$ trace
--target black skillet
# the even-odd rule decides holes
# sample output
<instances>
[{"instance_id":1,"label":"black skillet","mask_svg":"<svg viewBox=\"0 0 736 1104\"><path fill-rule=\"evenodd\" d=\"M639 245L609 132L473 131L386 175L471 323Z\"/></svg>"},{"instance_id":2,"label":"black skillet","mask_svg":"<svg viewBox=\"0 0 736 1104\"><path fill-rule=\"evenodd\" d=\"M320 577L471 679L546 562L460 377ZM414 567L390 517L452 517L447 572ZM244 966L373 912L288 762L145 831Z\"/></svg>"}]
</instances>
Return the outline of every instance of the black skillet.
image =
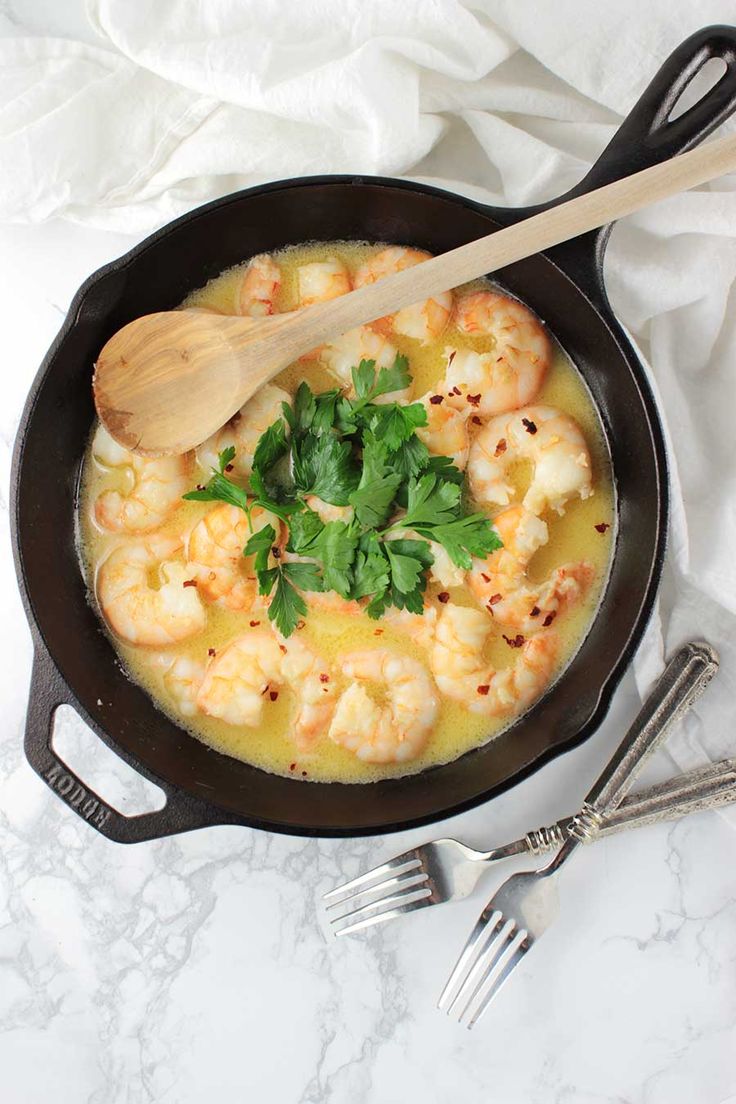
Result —
<instances>
[{"instance_id":1,"label":"black skillet","mask_svg":"<svg viewBox=\"0 0 736 1104\"><path fill-rule=\"evenodd\" d=\"M200 208L174 222L92 276L76 294L67 317L34 382L16 440L13 471L12 527L17 571L35 647L25 743L28 760L41 777L79 815L109 839L131 843L214 824L241 824L297 834L338 836L386 832L424 824L477 805L592 734L605 715L613 693L640 640L654 601L662 566L668 518L666 453L655 403L638 358L611 311L603 284L602 261L610 226L509 267L492 277L543 317L584 376L602 418L615 475L619 528L610 581L591 630L568 669L536 707L497 739L449 764L412 777L360 786L309 783L277 777L211 751L169 720L125 674L87 599L75 549L75 512L80 464L93 417L91 374L96 353L116 330L139 315L176 306L191 289L252 254L307 240L352 239L407 243L439 254L523 218L532 211L491 208L435 188L387 178L325 176L295 179L246 190ZM706 27L688 39L668 59L587 176L565 199L625 176L691 148L736 109L736 27ZM66 766L52 747L53 714L60 704L68 702L123 759L164 789L168 803L159 811L129 818L107 805ZM667 119L684 88L709 58L722 58L728 70L703 99L672 122Z\"/></svg>"}]
</instances>

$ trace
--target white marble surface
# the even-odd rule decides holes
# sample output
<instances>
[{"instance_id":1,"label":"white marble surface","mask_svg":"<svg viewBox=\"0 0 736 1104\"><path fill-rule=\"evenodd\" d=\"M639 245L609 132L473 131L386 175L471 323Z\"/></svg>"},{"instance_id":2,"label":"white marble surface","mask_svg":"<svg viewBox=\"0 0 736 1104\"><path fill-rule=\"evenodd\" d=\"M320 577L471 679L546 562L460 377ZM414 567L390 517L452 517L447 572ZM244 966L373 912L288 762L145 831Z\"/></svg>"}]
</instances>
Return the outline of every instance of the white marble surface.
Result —
<instances>
[{"instance_id":1,"label":"white marble surface","mask_svg":"<svg viewBox=\"0 0 736 1104\"><path fill-rule=\"evenodd\" d=\"M736 1091L736 886L733 831L715 814L601 843L571 865L565 884L562 918L474 1033L458 1028L433 1009L444 978L487 894L506 871L492 875L468 902L418 914L371 934L328 943L321 933L315 903L320 890L427 835L426 830L388 839L314 842L224 827L128 848L108 843L70 813L29 770L20 747L32 648L15 584L8 536L2 542L2 728L0 732L0 1071L7 1104L171 1102L197 1104L218 1091L223 1100L255 1098L274 1104L379 1104L417 1098L439 1103L488 1098L510 1104L724 1104ZM7 532L7 488L11 446L26 390L78 284L90 271L132 244L124 237L55 224L0 230L0 331L3 335L3 402L0 409L3 526ZM563 814L579 801L638 702L628 678L607 721L591 741L487 806L441 827L479 846L499 841ZM126 810L144 809L151 796L93 750L79 723L64 716L60 738L65 753Z\"/></svg>"},{"instance_id":2,"label":"white marble surface","mask_svg":"<svg viewBox=\"0 0 736 1104\"><path fill-rule=\"evenodd\" d=\"M511 868L497 871L463 904L427 911L356 938L328 943L320 929L316 897L336 882L428 835L427 830L389 838L351 841L309 841L225 827L127 848L108 843L70 813L33 774L23 758L22 736L32 648L12 570L7 509L11 447L26 391L79 283L95 268L131 246L132 239L57 223L34 228L0 228L0 321L3 393L0 415L2 541L0 563L3 630L0 641L0 1080L2 1104L121 1104L256 1100L276 1104L390 1104L421 1099L432 1104L481 1100L509 1104L725 1104L736 1101L736 884L733 830L715 814L602 842L570 864L564 887L562 918L472 1034L447 1021L433 1008L448 970L486 897ZM596 737L487 806L436 829L484 847L556 818L576 806L639 703L629 677ZM68 714L60 721L59 743L85 776L126 811L152 807L150 788L137 784ZM31 31L80 33L43 0L14 5L0 0L0 31L24 23ZM662 755L649 777L671 769Z\"/></svg>"}]
</instances>

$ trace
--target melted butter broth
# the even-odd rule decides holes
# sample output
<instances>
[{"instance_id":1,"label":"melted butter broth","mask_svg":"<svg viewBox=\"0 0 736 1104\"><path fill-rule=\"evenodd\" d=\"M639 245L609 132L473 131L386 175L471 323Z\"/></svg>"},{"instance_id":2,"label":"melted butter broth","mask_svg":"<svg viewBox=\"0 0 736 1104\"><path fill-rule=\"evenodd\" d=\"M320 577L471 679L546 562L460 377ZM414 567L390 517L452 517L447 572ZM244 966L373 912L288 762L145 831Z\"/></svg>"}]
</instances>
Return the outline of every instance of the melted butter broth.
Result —
<instances>
[{"instance_id":1,"label":"melted butter broth","mask_svg":"<svg viewBox=\"0 0 736 1104\"><path fill-rule=\"evenodd\" d=\"M273 773L311 780L360 783L417 772L430 766L451 761L502 731L514 718L485 718L464 708L463 704L442 697L437 722L422 754L409 763L393 765L367 764L324 736L309 754L297 753L289 732L296 699L290 687L279 686L276 700L264 697L263 720L258 728L232 726L208 716L182 717L168 693L154 659L158 650L132 646L116 639L115 645L130 676L148 691L159 707L194 736L219 751ZM535 556L528 571L531 580L540 580L561 563L583 559L595 566L595 579L584 603L556 619L555 626L562 645L555 676L565 667L583 639L599 601L607 575L615 527L614 500L609 461L598 416L583 381L560 347L555 344L553 361L536 402L557 407L572 415L583 429L591 454L595 492L588 500L570 502L563 517L549 511L544 517L550 532L549 542ZM311 610L299 636L334 668L350 650L383 646L413 657L428 667L428 653L390 625L358 616ZM126 487L126 474L101 467L88 450L83 471L80 522L81 560L92 596L97 567L122 537L101 531L94 520L93 504L102 489ZM277 306L282 312L298 305L297 270L301 264L339 255L352 271L383 246L342 242L308 244L289 248L276 255L284 277ZM444 346L488 348L490 339L470 338L450 328L430 347L396 334L391 340L409 359L415 397L435 388L445 372ZM234 637L269 626L265 613L233 613L209 606L206 632L167 651L205 661L209 649L222 650ZM225 313L235 313L235 298L244 265L226 271L187 298L182 306L208 306ZM320 366L292 365L273 381L292 394L303 378L317 391L334 386L334 379ZM187 532L212 507L209 503L183 502L160 532L178 534ZM498 669L512 664L519 654L504 642L502 627L495 626L489 640L486 656ZM477 606L467 587L452 588L450 600L461 605ZM529 473L522 464L512 475L520 496L528 485ZM209 473L197 468L191 483L205 482ZM603 535L594 527L602 522L611 526ZM435 595L441 588L430 584L428 594ZM489 286L487 281L476 281L471 287Z\"/></svg>"}]
</instances>

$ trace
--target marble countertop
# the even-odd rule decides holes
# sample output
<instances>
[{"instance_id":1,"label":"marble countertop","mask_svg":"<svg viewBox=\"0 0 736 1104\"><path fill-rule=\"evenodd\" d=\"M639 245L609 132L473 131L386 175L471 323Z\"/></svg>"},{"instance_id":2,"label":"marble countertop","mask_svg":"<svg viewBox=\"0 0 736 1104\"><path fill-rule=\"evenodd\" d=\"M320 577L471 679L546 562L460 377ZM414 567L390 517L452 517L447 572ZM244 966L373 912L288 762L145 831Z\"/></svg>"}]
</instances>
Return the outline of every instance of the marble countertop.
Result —
<instances>
[{"instance_id":1,"label":"marble countertop","mask_svg":"<svg viewBox=\"0 0 736 1104\"><path fill-rule=\"evenodd\" d=\"M3 402L0 406L2 540L0 563L3 625L0 679L4 722L0 731L0 1066L5 1104L124 1104L254 1099L276 1104L389 1104L420 1099L437 1104L486 1100L515 1104L720 1104L736 1100L736 895L733 830L716 814L611 839L581 853L565 877L561 918L473 1033L459 1027L434 1010L444 979L485 899L514 864L488 876L469 901L421 913L356 937L327 942L320 928L316 897L337 882L431 834L425 830L384 838L338 841L296 839L237 828L216 828L129 848L109 843L70 813L33 774L23 758L22 739L32 646L15 583L8 530L7 494L12 444L26 391L79 283L94 269L132 245L131 238L51 223L39 228L0 228L0 330L3 336ZM434 829L485 847L514 837L575 808L639 703L632 680L626 678L605 723L592 739L486 806ZM57 718L57 743L74 767L126 812L151 808L156 798L68 712ZM663 754L649 772L662 777L670 769Z\"/></svg>"}]
</instances>

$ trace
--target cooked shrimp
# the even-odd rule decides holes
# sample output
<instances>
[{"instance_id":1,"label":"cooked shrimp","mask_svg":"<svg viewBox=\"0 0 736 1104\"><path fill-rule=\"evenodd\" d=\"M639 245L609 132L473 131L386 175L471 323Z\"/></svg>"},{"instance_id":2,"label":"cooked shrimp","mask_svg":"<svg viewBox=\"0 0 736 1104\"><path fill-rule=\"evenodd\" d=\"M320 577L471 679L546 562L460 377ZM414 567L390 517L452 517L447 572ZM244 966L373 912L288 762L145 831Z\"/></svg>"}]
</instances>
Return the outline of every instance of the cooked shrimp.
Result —
<instances>
[{"instance_id":1,"label":"cooked shrimp","mask_svg":"<svg viewBox=\"0 0 736 1104\"><path fill-rule=\"evenodd\" d=\"M321 658L293 635L282 644L281 680L291 688L296 698L296 713L293 719L291 729L296 746L302 751L308 750L327 729L335 710L336 692L330 669Z\"/></svg>"},{"instance_id":2,"label":"cooked shrimp","mask_svg":"<svg viewBox=\"0 0 736 1104\"><path fill-rule=\"evenodd\" d=\"M515 490L506 477L509 466L518 459L530 460L534 466L533 478L523 499L524 508L539 515L548 507L563 515L565 504L573 497L587 498L593 494L590 455L581 430L573 418L552 407L536 405L493 418L478 434L471 447L468 468L471 492L479 502L508 505Z\"/></svg>"},{"instance_id":3,"label":"cooked shrimp","mask_svg":"<svg viewBox=\"0 0 736 1104\"><path fill-rule=\"evenodd\" d=\"M321 360L342 385L348 388L348 393L352 395L352 369L358 366L362 360L373 360L377 371L384 367L392 367L398 351L383 335L366 326L361 326L345 333L331 342L321 347L318 353ZM409 401L410 388L406 388L378 397L375 401L380 403Z\"/></svg>"},{"instance_id":4,"label":"cooked shrimp","mask_svg":"<svg viewBox=\"0 0 736 1104\"><path fill-rule=\"evenodd\" d=\"M92 443L92 453L99 462L107 467L125 469L132 484L127 491L105 490L98 496L94 508L96 521L104 528L117 532L142 533L159 527L179 504L182 496L189 488L192 468L192 453L174 457L152 458L142 457L123 448L99 424Z\"/></svg>"},{"instance_id":5,"label":"cooked shrimp","mask_svg":"<svg viewBox=\"0 0 736 1104\"><path fill-rule=\"evenodd\" d=\"M282 655L278 642L272 632L265 630L255 630L232 641L209 663L195 703L200 710L229 724L254 727L260 723L265 700L270 700L267 691L280 683Z\"/></svg>"},{"instance_id":6,"label":"cooked shrimp","mask_svg":"<svg viewBox=\"0 0 736 1104\"><path fill-rule=\"evenodd\" d=\"M431 653L431 666L437 685L443 694L461 702L471 711L490 716L519 714L544 692L552 674L559 650L559 640L552 630L535 635L522 644L519 656L510 667L497 670L483 659L483 649L491 628L491 622L482 611L447 603L440 613L434 646Z\"/></svg>"},{"instance_id":7,"label":"cooked shrimp","mask_svg":"<svg viewBox=\"0 0 736 1104\"><path fill-rule=\"evenodd\" d=\"M486 417L526 405L534 399L542 384L551 359L551 345L542 323L526 306L498 292L480 291L462 297L457 303L455 317L459 330L472 335L487 335L495 339L492 351L482 352L471 349L454 349L450 351L446 376L446 384L450 402L463 409L468 403L481 415Z\"/></svg>"},{"instance_id":8,"label":"cooked shrimp","mask_svg":"<svg viewBox=\"0 0 736 1104\"><path fill-rule=\"evenodd\" d=\"M384 649L353 652L342 660L343 676L355 680L340 697L329 731L330 739L352 751L360 760L377 763L402 762L415 758L425 745L439 708L439 702L431 677L418 660ZM371 698L362 684L370 681L382 684L387 697L387 704L381 705Z\"/></svg>"},{"instance_id":9,"label":"cooked shrimp","mask_svg":"<svg viewBox=\"0 0 736 1104\"><path fill-rule=\"evenodd\" d=\"M333 521L341 521L350 522L354 515L354 510L352 506L338 506L326 502L315 495L308 495L305 499L306 505L312 510L317 513L321 520L326 524Z\"/></svg>"},{"instance_id":10,"label":"cooked shrimp","mask_svg":"<svg viewBox=\"0 0 736 1104\"><path fill-rule=\"evenodd\" d=\"M194 715L197 711L196 698L205 674L205 664L201 661L182 655L173 655L169 653L161 653L152 658L152 664L163 672L163 680L165 688L181 713L186 716Z\"/></svg>"},{"instance_id":11,"label":"cooked shrimp","mask_svg":"<svg viewBox=\"0 0 736 1104\"><path fill-rule=\"evenodd\" d=\"M343 262L335 257L323 262L314 262L300 266L297 271L299 295L299 306L304 307L330 300L348 293L351 289L350 277L347 269Z\"/></svg>"},{"instance_id":12,"label":"cooked shrimp","mask_svg":"<svg viewBox=\"0 0 736 1104\"><path fill-rule=\"evenodd\" d=\"M382 622L407 634L410 639L421 647L428 648L433 645L438 614L435 606L425 602L424 612L420 614L413 613L405 609L399 609L394 606L390 606L383 615Z\"/></svg>"},{"instance_id":13,"label":"cooked shrimp","mask_svg":"<svg viewBox=\"0 0 736 1104\"><path fill-rule=\"evenodd\" d=\"M252 557L244 555L244 548L251 535L269 524L273 527L278 543L281 527L279 519L259 506L252 507L250 523L244 511L233 505L222 503L210 510L194 527L189 537L187 551L187 571L190 577L196 579L200 595L207 601L230 610L250 610L257 596L257 585Z\"/></svg>"},{"instance_id":14,"label":"cooked shrimp","mask_svg":"<svg viewBox=\"0 0 736 1104\"><path fill-rule=\"evenodd\" d=\"M593 578L594 568L586 562L570 563L556 568L544 582L531 584L526 575L527 568L537 549L548 542L548 530L545 522L518 504L505 510L494 519L494 525L503 543L503 547L491 553L485 560L474 559L468 579L471 590L498 623L528 635L550 625L558 614L581 600Z\"/></svg>"},{"instance_id":15,"label":"cooked shrimp","mask_svg":"<svg viewBox=\"0 0 736 1104\"><path fill-rule=\"evenodd\" d=\"M182 548L179 538L154 535L144 540L126 543L115 548L99 568L96 581L97 600L109 625L118 636L131 643L141 645L166 646L188 638L202 631L206 623L206 614L195 584L189 585L191 580L183 563L169 559ZM157 567L160 584L157 588L150 585L149 573Z\"/></svg>"},{"instance_id":16,"label":"cooked shrimp","mask_svg":"<svg viewBox=\"0 0 736 1104\"><path fill-rule=\"evenodd\" d=\"M451 291L446 291L384 317L371 324L376 329L386 332L394 331L399 334L419 340L426 344L439 336L448 323L452 309L453 297ZM432 255L421 250L391 246L374 255L357 270L353 284L358 288L400 271L429 259Z\"/></svg>"},{"instance_id":17,"label":"cooked shrimp","mask_svg":"<svg viewBox=\"0 0 736 1104\"><path fill-rule=\"evenodd\" d=\"M244 273L236 294L236 312L241 315L257 317L273 314L275 309L275 303L281 284L281 270L270 254L259 254L250 260Z\"/></svg>"},{"instance_id":18,"label":"cooked shrimp","mask_svg":"<svg viewBox=\"0 0 736 1104\"><path fill-rule=\"evenodd\" d=\"M427 426L416 428L416 432L432 454L449 456L460 470L464 470L467 464L470 442L468 420L472 412L470 407L458 409L445 400L445 396L440 393L429 392L419 400L424 406L427 413Z\"/></svg>"},{"instance_id":19,"label":"cooked shrimp","mask_svg":"<svg viewBox=\"0 0 736 1104\"><path fill-rule=\"evenodd\" d=\"M236 448L233 466L236 475L245 478L251 474L255 449L262 434L283 415L282 403L290 400L289 394L277 386L268 384L255 394L227 424L205 441L197 450L198 461L207 470L217 467L219 454L228 447Z\"/></svg>"}]
</instances>

